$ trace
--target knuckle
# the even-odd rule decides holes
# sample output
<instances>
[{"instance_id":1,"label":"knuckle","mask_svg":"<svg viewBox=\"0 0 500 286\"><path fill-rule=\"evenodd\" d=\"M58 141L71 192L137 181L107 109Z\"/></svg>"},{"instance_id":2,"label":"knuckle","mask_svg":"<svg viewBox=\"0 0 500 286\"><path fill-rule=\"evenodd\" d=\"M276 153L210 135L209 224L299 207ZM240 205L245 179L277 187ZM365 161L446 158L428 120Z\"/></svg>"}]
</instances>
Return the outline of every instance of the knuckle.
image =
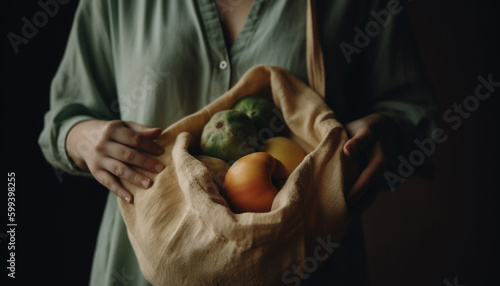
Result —
<instances>
[{"instance_id":1,"label":"knuckle","mask_svg":"<svg viewBox=\"0 0 500 286\"><path fill-rule=\"evenodd\" d=\"M139 146L140 146L143 140L142 136L136 133L132 136L131 141L132 146L138 147Z\"/></svg>"},{"instance_id":2,"label":"knuckle","mask_svg":"<svg viewBox=\"0 0 500 286\"><path fill-rule=\"evenodd\" d=\"M123 159L127 162L131 162L134 158L135 157L135 153L132 149L126 148L124 150L123 148L122 155Z\"/></svg>"},{"instance_id":3,"label":"knuckle","mask_svg":"<svg viewBox=\"0 0 500 286\"><path fill-rule=\"evenodd\" d=\"M110 134L114 133L119 126L121 125L121 121L119 120L114 120L107 122L104 127L103 130L104 133L109 135Z\"/></svg>"},{"instance_id":4,"label":"knuckle","mask_svg":"<svg viewBox=\"0 0 500 286\"><path fill-rule=\"evenodd\" d=\"M99 164L96 159L92 156L91 158L90 156L85 159L85 163L92 175L93 175L97 180L99 176L99 172L98 174L100 168Z\"/></svg>"},{"instance_id":5,"label":"knuckle","mask_svg":"<svg viewBox=\"0 0 500 286\"><path fill-rule=\"evenodd\" d=\"M118 177L122 177L125 173L125 169L123 165L119 164L114 167L114 171L113 173Z\"/></svg>"},{"instance_id":6,"label":"knuckle","mask_svg":"<svg viewBox=\"0 0 500 286\"><path fill-rule=\"evenodd\" d=\"M96 143L95 148L96 152L101 153L103 153L106 149L106 145L107 141L102 138Z\"/></svg>"},{"instance_id":7,"label":"knuckle","mask_svg":"<svg viewBox=\"0 0 500 286\"><path fill-rule=\"evenodd\" d=\"M97 180L99 177L95 175L99 173L101 168L98 162L94 161L92 161L87 163L87 166L89 170L94 176Z\"/></svg>"}]
</instances>

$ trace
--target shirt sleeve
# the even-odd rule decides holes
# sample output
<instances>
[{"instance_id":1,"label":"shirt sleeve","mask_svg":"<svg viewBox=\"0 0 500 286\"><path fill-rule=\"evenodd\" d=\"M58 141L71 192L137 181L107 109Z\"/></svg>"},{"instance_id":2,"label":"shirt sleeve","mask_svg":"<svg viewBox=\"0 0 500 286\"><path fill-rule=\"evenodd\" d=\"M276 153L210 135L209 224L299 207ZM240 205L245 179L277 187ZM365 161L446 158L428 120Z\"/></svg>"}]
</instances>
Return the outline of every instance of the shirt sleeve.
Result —
<instances>
[{"instance_id":1,"label":"shirt sleeve","mask_svg":"<svg viewBox=\"0 0 500 286\"><path fill-rule=\"evenodd\" d=\"M363 25L359 27L361 31L358 40L364 44L367 40L366 47L360 49L359 57L350 65L353 69L352 86L361 80L367 84L357 85L361 88L355 92L366 95L363 101L356 100L353 104L357 117L372 113L379 113L387 115L394 120L399 127L400 147L399 153L403 154L414 147L413 141L417 138L426 138L436 126L437 116L437 108L434 97L422 66L407 12L408 8L396 1L374 1Z\"/></svg>"},{"instance_id":2,"label":"shirt sleeve","mask_svg":"<svg viewBox=\"0 0 500 286\"><path fill-rule=\"evenodd\" d=\"M68 173L78 175L88 175L88 172L80 171L68 157L65 146L66 137L70 129L79 122L92 119L114 119L120 116L115 113L111 112L111 104L116 101L117 95L115 83L108 11L106 1L90 0L84 0L79 3L67 44L66 49L59 67L51 83L50 96L50 108L44 118L44 127L39 137L39 145L47 161L55 167L59 168ZM90 134L88 140L93 140ZM86 142L82 142L82 147Z\"/></svg>"}]
</instances>

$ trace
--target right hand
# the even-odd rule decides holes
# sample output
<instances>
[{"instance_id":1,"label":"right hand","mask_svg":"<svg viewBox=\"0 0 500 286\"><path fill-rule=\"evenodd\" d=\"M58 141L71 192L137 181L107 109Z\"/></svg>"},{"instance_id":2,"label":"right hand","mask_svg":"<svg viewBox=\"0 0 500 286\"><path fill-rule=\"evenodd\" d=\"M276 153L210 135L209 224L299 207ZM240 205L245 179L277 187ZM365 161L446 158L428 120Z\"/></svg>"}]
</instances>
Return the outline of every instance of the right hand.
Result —
<instances>
[{"instance_id":1,"label":"right hand","mask_svg":"<svg viewBox=\"0 0 500 286\"><path fill-rule=\"evenodd\" d=\"M150 155L161 155L165 150L154 141L163 131L159 128L151 128L134 122L117 120L109 121L91 120L78 123L69 131L66 141L66 149L69 156L81 170L90 171L97 181L116 195L129 203L133 203L133 195L123 187L118 178L125 180L135 185L145 189L149 188L152 183L151 179L133 170L131 166L138 167L158 174L164 168L164 164Z\"/></svg>"}]
</instances>

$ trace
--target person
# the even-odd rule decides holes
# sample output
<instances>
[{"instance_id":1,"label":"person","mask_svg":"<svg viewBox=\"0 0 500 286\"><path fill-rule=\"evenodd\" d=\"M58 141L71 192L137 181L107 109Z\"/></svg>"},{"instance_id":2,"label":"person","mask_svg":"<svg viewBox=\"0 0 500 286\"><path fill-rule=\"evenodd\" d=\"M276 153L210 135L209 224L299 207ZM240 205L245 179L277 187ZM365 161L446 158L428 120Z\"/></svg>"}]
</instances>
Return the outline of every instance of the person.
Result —
<instances>
[{"instance_id":1,"label":"person","mask_svg":"<svg viewBox=\"0 0 500 286\"><path fill-rule=\"evenodd\" d=\"M154 141L167 126L200 109L227 91L247 70L258 64L282 66L307 83L305 32L307 0L280 1L250 0L144 1L82 0L77 10L64 55L51 86L51 106L45 117L45 125L38 142L49 163L71 174L91 176L110 190L99 231L89 285L112 285L124 281L129 285L150 285L141 273L116 201L115 195L131 204L135 198L119 183L121 178L147 190L154 183L131 167L160 172L165 166L153 157L164 152ZM348 205L354 209L377 191L375 187L392 160L417 136L425 136L434 124L435 106L418 58L404 6L398 1L317 1L318 24L326 74L326 102L332 107L338 120L343 123L350 137L344 147L346 156L366 158L366 163L348 196ZM367 280L362 250L362 233L360 224L354 225L346 234L346 243L332 263L325 263L323 272L331 272L332 268L347 270L334 272L348 285L363 285ZM359 249L355 256L348 249Z\"/></svg>"}]
</instances>

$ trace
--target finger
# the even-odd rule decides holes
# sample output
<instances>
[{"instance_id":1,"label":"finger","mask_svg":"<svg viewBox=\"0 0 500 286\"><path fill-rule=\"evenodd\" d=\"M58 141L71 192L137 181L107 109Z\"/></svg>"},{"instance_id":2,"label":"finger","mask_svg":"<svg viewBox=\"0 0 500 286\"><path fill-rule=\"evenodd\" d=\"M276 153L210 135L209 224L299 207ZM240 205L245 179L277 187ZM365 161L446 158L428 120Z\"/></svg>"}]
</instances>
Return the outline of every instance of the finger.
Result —
<instances>
[{"instance_id":1,"label":"finger","mask_svg":"<svg viewBox=\"0 0 500 286\"><path fill-rule=\"evenodd\" d=\"M133 195L123 187L113 175L108 172L104 170L100 170L93 174L97 181L100 183L117 196L125 201L130 204L134 203L133 202Z\"/></svg>"},{"instance_id":2,"label":"finger","mask_svg":"<svg viewBox=\"0 0 500 286\"><path fill-rule=\"evenodd\" d=\"M162 133L162 129L158 128L155 128L140 124L135 122L129 121L124 121L125 125L129 127L131 129L137 132L146 137L153 139L157 138Z\"/></svg>"},{"instance_id":3,"label":"finger","mask_svg":"<svg viewBox=\"0 0 500 286\"><path fill-rule=\"evenodd\" d=\"M374 185L386 169L388 164L381 149L380 142L378 142L370 159L365 169L361 173L359 177L354 184L352 188L348 194L347 200L349 205L355 204L360 198L364 196L369 188Z\"/></svg>"},{"instance_id":4,"label":"finger","mask_svg":"<svg viewBox=\"0 0 500 286\"><path fill-rule=\"evenodd\" d=\"M365 149L369 147L375 141L375 137L371 131L367 128L364 128L358 132L350 139L344 144L343 150L345 155L348 156L355 156Z\"/></svg>"},{"instance_id":5,"label":"finger","mask_svg":"<svg viewBox=\"0 0 500 286\"><path fill-rule=\"evenodd\" d=\"M160 161L137 150L121 144L114 142L109 142L106 146L105 154L110 157L143 169L151 172L158 173L163 170L164 164Z\"/></svg>"},{"instance_id":6,"label":"finger","mask_svg":"<svg viewBox=\"0 0 500 286\"><path fill-rule=\"evenodd\" d=\"M128 166L122 162L118 161L118 160L108 157L100 160L100 167L116 176L117 177L125 180L139 187L147 189L151 186L151 180L147 177L135 171Z\"/></svg>"},{"instance_id":7,"label":"finger","mask_svg":"<svg viewBox=\"0 0 500 286\"><path fill-rule=\"evenodd\" d=\"M146 152L155 155L159 155L163 153L164 149L157 143L152 140L152 139L142 135L136 131L125 126L122 128L117 128L116 131L111 134L111 139L115 141L126 145Z\"/></svg>"}]
</instances>

